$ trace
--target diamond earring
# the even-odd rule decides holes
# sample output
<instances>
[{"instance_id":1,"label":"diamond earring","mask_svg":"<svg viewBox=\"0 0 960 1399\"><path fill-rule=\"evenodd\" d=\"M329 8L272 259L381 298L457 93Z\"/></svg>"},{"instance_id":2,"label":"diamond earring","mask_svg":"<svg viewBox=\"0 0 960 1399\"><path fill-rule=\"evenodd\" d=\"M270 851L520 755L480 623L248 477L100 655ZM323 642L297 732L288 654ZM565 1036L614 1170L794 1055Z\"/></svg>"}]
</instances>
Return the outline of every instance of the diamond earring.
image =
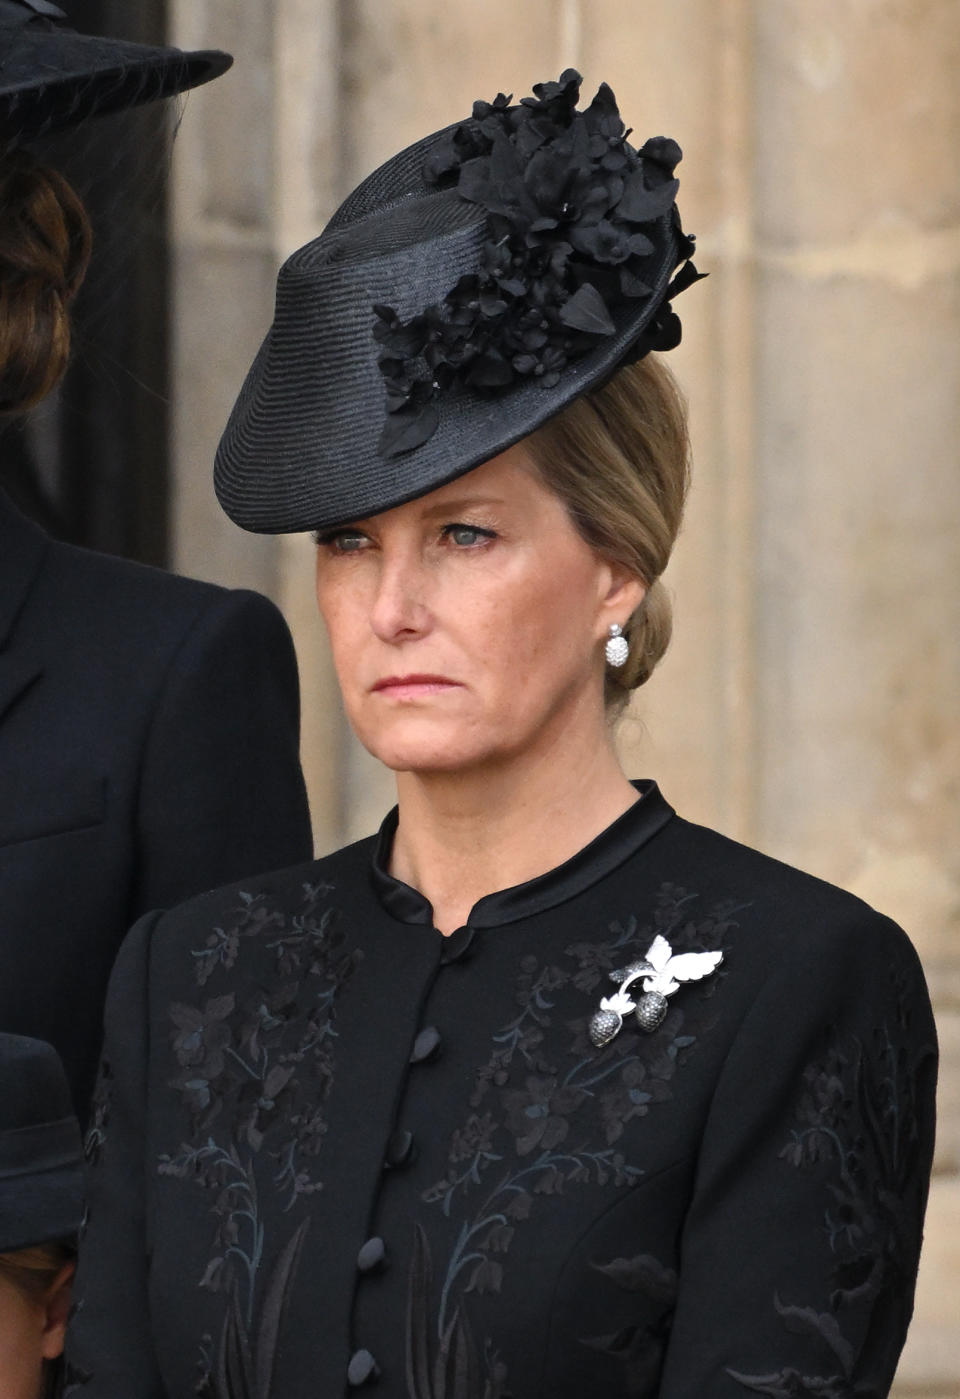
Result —
<instances>
[{"instance_id":1,"label":"diamond earring","mask_svg":"<svg viewBox=\"0 0 960 1399\"><path fill-rule=\"evenodd\" d=\"M629 645L622 633L622 627L615 623L609 626L609 637L605 645L605 655L607 664L614 668L621 668L627 661L629 654Z\"/></svg>"}]
</instances>

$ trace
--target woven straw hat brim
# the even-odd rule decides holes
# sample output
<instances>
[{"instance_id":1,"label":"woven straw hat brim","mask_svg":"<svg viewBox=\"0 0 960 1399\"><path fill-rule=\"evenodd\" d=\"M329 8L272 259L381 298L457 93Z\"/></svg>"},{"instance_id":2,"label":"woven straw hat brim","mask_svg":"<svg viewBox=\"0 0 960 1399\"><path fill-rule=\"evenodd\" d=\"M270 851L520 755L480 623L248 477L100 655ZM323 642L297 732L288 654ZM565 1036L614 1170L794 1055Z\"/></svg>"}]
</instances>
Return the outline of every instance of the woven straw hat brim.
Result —
<instances>
[{"instance_id":1,"label":"woven straw hat brim","mask_svg":"<svg viewBox=\"0 0 960 1399\"><path fill-rule=\"evenodd\" d=\"M166 98L210 82L231 67L233 60L229 54L216 50L186 52L174 48L151 46L66 32L0 29L0 44L5 45L0 61L0 124L22 135L73 125L93 115L118 111Z\"/></svg>"},{"instance_id":2,"label":"woven straw hat brim","mask_svg":"<svg viewBox=\"0 0 960 1399\"><path fill-rule=\"evenodd\" d=\"M621 307L614 313L616 332L565 369L558 384L547 390L529 380L495 397L457 383L439 397L439 427L420 448L387 460L377 450L385 415L385 385L378 366L372 306L387 303L405 320L442 299L461 275L477 270L487 233L484 212L451 191L427 191L413 171L422 167L426 142L391 162L401 183L412 178L419 188L392 201L382 199L376 211L350 221L346 216L370 206L369 180L355 191L321 237L294 254L280 271L274 322L249 373L221 440L215 464L215 489L222 507L235 523L255 533L281 533L330 528L382 512L450 482L527 437L576 398L601 384L617 368L659 305L679 257L677 237L669 214L650 232L658 251L649 259L645 277L654 294L646 301Z\"/></svg>"}]
</instances>

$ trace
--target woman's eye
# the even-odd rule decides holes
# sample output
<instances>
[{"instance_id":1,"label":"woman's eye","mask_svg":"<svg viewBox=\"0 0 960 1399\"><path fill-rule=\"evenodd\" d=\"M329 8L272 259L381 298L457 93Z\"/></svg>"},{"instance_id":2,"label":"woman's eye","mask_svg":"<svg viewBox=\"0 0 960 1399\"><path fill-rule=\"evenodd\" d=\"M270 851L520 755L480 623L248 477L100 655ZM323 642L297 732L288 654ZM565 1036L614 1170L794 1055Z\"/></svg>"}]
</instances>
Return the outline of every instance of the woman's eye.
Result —
<instances>
[{"instance_id":1,"label":"woman's eye","mask_svg":"<svg viewBox=\"0 0 960 1399\"><path fill-rule=\"evenodd\" d=\"M469 548L478 546L495 537L494 531L462 524L452 524L445 527L444 533L458 548Z\"/></svg>"},{"instance_id":2,"label":"woman's eye","mask_svg":"<svg viewBox=\"0 0 960 1399\"><path fill-rule=\"evenodd\" d=\"M365 535L357 531L350 531L340 530L324 535L318 542L327 547L335 553L345 553L356 552L364 548L368 541Z\"/></svg>"}]
</instances>

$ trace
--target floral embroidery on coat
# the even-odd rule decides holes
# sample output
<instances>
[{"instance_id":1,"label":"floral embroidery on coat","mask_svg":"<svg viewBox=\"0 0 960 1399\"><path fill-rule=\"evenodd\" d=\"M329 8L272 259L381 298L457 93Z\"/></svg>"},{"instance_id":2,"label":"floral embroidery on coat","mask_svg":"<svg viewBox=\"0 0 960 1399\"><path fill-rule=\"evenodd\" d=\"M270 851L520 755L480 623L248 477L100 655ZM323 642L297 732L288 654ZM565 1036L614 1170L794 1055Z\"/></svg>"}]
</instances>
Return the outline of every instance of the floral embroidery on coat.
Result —
<instances>
[{"instance_id":1,"label":"floral embroidery on coat","mask_svg":"<svg viewBox=\"0 0 960 1399\"><path fill-rule=\"evenodd\" d=\"M462 1308L456 1307L436 1343L432 1344L431 1299L433 1272L430 1247L423 1227L418 1223L415 1228L413 1256L408 1283L406 1380L408 1399L512 1399L506 1386L507 1370L489 1339L479 1346Z\"/></svg>"},{"instance_id":2,"label":"floral embroidery on coat","mask_svg":"<svg viewBox=\"0 0 960 1399\"><path fill-rule=\"evenodd\" d=\"M241 958L252 960L242 993L208 994L198 1004L176 1003L169 1007L172 1053L179 1070L169 1084L179 1092L191 1129L177 1152L160 1157L159 1174L195 1183L210 1192L215 1223L212 1252L198 1286L227 1296L227 1311L219 1339L206 1338L197 1392L212 1399L249 1399L268 1394L280 1324L294 1279L308 1220L302 1220L283 1244L265 1281L260 1277L267 1246L261 1195L265 1175L288 1212L321 1187L317 1168L326 1130L325 1106L333 1083L336 1000L363 955L350 949L326 900L330 886L305 884L300 909L287 917L263 897L242 893L231 926L215 928L202 948L192 951L198 988L213 992L219 971L232 971ZM265 1156L270 1163L268 1174L257 1166Z\"/></svg>"},{"instance_id":3,"label":"floral embroidery on coat","mask_svg":"<svg viewBox=\"0 0 960 1399\"><path fill-rule=\"evenodd\" d=\"M626 1391L639 1399L655 1399L659 1391L662 1368L672 1328L673 1312L678 1293L678 1274L648 1253L628 1257L617 1257L606 1262L593 1262L593 1268L621 1291L644 1296L653 1307L654 1319L625 1327L613 1333L581 1338L583 1344L618 1361L622 1369Z\"/></svg>"},{"instance_id":4,"label":"floral embroidery on coat","mask_svg":"<svg viewBox=\"0 0 960 1399\"><path fill-rule=\"evenodd\" d=\"M112 1105L113 1087L113 1073L110 1063L104 1058L101 1062L91 1104L90 1119L84 1138L84 1154L88 1169L98 1164L106 1142Z\"/></svg>"},{"instance_id":5,"label":"floral embroidery on coat","mask_svg":"<svg viewBox=\"0 0 960 1399\"><path fill-rule=\"evenodd\" d=\"M936 1057L932 1043L910 1057L905 1046L915 1043L905 976L896 968L892 969L894 1020L877 1026L870 1041L833 1034L823 1055L807 1067L790 1137L779 1154L784 1162L801 1171L829 1169L824 1186L826 1198L822 1234L829 1259L830 1295L799 1301L775 1293L772 1305L788 1331L808 1337L820 1347L822 1367L817 1375L804 1375L789 1366L757 1376L727 1370L745 1389L777 1399L797 1399L804 1395L841 1399L858 1392L855 1369L859 1356L878 1357L895 1334L898 1350L908 1326L917 1257L907 1240L919 1240L926 1174L922 1164L920 1095L923 1076Z\"/></svg>"},{"instance_id":6,"label":"floral embroidery on coat","mask_svg":"<svg viewBox=\"0 0 960 1399\"><path fill-rule=\"evenodd\" d=\"M517 1227L532 1216L540 1199L582 1186L624 1188L636 1184L644 1174L619 1145L630 1122L673 1097L673 1077L696 1046L697 1037L689 1031L684 1004L675 1003L654 1035L624 1034L598 1052L586 1034L593 995L611 971L643 952L659 932L683 950L715 950L733 926L740 907L727 901L699 919L694 916L697 895L667 883L659 890L653 918L641 925L635 917L610 925L606 940L589 939L566 947L564 964L542 963L530 954L521 960L515 991L517 1014L494 1034L490 1057L477 1071L467 1121L451 1135L446 1175L423 1193L424 1203L439 1206L447 1217L464 1216L441 1283L439 1307L429 1336L411 1335L408 1344L417 1355L435 1353L437 1366L448 1362L455 1342L478 1363L482 1350L471 1338L460 1298L471 1293L499 1292L504 1279L503 1257L509 1251ZM583 995L584 1011L566 1024L569 1038L566 1062L558 1063L543 1048L561 992L572 990ZM479 1395L506 1396L505 1378L487 1369ZM439 1393L421 1386L408 1388L410 1399L438 1399ZM715 994L720 978L693 993L702 1001ZM411 1285L411 1296L421 1295L423 1277ZM479 1187L485 1190L479 1203L469 1208ZM425 1239L417 1256L423 1270ZM426 1324L425 1306L416 1315Z\"/></svg>"}]
</instances>

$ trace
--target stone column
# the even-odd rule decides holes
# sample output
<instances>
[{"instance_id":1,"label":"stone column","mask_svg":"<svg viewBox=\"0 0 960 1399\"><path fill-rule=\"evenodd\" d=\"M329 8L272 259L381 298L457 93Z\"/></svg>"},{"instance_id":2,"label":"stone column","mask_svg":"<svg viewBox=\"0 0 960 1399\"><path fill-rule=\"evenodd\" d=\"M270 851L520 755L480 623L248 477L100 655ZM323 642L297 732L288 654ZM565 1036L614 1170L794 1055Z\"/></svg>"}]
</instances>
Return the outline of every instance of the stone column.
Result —
<instances>
[{"instance_id":1,"label":"stone column","mask_svg":"<svg viewBox=\"0 0 960 1399\"><path fill-rule=\"evenodd\" d=\"M957 1287L958 1160L957 1081L960 879L960 590L957 573L960 508L957 445L960 435L960 102L956 79L960 42L960 7L948 0L906 4L885 0L779 0L756 8L755 197L758 264L756 309L756 838L765 848L858 892L906 926L924 958L937 1007L945 1055L941 1131L918 1316L902 1372L904 1392L954 1389L960 1365L956 1309L944 1301Z\"/></svg>"},{"instance_id":2,"label":"stone column","mask_svg":"<svg viewBox=\"0 0 960 1399\"><path fill-rule=\"evenodd\" d=\"M187 96L174 153L173 220L173 379L175 391L173 443L175 494L171 513L176 563L182 570L234 586L248 585L274 595L278 584L276 541L242 534L226 522L213 496L211 466L218 437L259 340L270 321L276 265L274 142L274 6L249 5L245 0L218 0L210 4L172 4L172 40L184 48L227 47L238 55L237 65L226 77Z\"/></svg>"},{"instance_id":3,"label":"stone column","mask_svg":"<svg viewBox=\"0 0 960 1399\"><path fill-rule=\"evenodd\" d=\"M686 331L682 347L667 358L689 396L694 454L694 484L684 532L667 576L675 607L675 635L670 651L653 681L638 695L619 735L624 761L631 773L656 775L681 811L745 840L755 831L754 475L753 471L754 397L754 85L752 7L744 0L689 0L671 10L669 24L656 20L653 6L640 6L627 23L617 0L582 5L579 64L592 85L602 76L611 84L638 140L657 134L674 136L686 154L679 170L684 225L698 236L698 264L711 275L676 303Z\"/></svg>"},{"instance_id":4,"label":"stone column","mask_svg":"<svg viewBox=\"0 0 960 1399\"><path fill-rule=\"evenodd\" d=\"M175 152L173 219L174 259L174 531L179 569L230 586L252 586L272 596L287 614L297 645L303 696L303 751L318 848L331 849L343 841L345 732L322 631L312 599L312 549L306 537L275 538L247 534L230 524L213 496L211 468L217 441L241 382L271 321L276 270L285 255L320 231L339 198L341 158L339 7L335 0L272 0L266 7L243 0L173 3L172 41L189 48L226 47L236 54L236 65L225 78L188 96Z\"/></svg>"}]
</instances>

